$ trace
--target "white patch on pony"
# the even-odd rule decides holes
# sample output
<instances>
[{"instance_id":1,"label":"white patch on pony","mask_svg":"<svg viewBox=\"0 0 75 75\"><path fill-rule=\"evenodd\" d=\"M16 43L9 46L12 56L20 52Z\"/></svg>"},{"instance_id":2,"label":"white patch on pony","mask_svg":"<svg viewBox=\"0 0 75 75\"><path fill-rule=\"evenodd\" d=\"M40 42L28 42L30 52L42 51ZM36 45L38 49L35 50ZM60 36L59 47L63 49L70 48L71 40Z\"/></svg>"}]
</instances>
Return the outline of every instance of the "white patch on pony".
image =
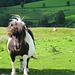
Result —
<instances>
[{"instance_id":1,"label":"white patch on pony","mask_svg":"<svg viewBox=\"0 0 75 75\"><path fill-rule=\"evenodd\" d=\"M24 75L28 75L26 65L27 67L27 61L28 55L24 55L23 57L23 61L24 69Z\"/></svg>"},{"instance_id":2,"label":"white patch on pony","mask_svg":"<svg viewBox=\"0 0 75 75\"><path fill-rule=\"evenodd\" d=\"M24 62L20 61L20 68L19 72L23 72L23 63Z\"/></svg>"},{"instance_id":3,"label":"white patch on pony","mask_svg":"<svg viewBox=\"0 0 75 75\"><path fill-rule=\"evenodd\" d=\"M13 39L9 37L7 45L9 44L9 42Z\"/></svg>"},{"instance_id":4,"label":"white patch on pony","mask_svg":"<svg viewBox=\"0 0 75 75\"><path fill-rule=\"evenodd\" d=\"M35 50L35 47L34 42L30 34L26 31L26 35L25 40L29 45L28 57L30 57L34 54Z\"/></svg>"},{"instance_id":5,"label":"white patch on pony","mask_svg":"<svg viewBox=\"0 0 75 75\"><path fill-rule=\"evenodd\" d=\"M15 74L15 62L12 62L12 75Z\"/></svg>"},{"instance_id":6,"label":"white patch on pony","mask_svg":"<svg viewBox=\"0 0 75 75\"><path fill-rule=\"evenodd\" d=\"M8 47L9 42L13 39L9 37L8 41L7 46ZM9 48L8 51L9 53Z\"/></svg>"}]
</instances>

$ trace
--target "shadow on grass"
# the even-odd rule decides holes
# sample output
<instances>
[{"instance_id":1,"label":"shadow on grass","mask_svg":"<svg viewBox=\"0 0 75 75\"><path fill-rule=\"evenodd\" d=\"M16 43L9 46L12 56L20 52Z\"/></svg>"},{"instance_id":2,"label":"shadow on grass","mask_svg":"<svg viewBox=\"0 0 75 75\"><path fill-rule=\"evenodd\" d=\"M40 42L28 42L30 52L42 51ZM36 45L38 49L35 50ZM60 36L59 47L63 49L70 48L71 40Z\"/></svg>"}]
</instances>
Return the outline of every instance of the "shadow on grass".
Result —
<instances>
[{"instance_id":1,"label":"shadow on grass","mask_svg":"<svg viewBox=\"0 0 75 75\"><path fill-rule=\"evenodd\" d=\"M30 71L29 75L75 75L75 71L70 70L66 69L58 69L60 70L54 69L45 69L41 70L35 69L30 69ZM0 69L0 75L10 75L11 73L11 69ZM16 69L16 75L23 75L23 73L19 73L19 69Z\"/></svg>"}]
</instances>

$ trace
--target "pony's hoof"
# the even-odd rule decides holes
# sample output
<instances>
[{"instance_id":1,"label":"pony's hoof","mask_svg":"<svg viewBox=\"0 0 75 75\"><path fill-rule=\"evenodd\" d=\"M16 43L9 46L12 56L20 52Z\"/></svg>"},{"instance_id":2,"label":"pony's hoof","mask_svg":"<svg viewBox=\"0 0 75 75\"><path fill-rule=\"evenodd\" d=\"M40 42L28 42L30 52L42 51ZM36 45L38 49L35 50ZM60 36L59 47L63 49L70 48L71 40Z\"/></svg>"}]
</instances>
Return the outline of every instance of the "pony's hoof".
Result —
<instances>
[{"instance_id":1,"label":"pony's hoof","mask_svg":"<svg viewBox=\"0 0 75 75\"><path fill-rule=\"evenodd\" d=\"M29 74L29 71L26 72Z\"/></svg>"},{"instance_id":2,"label":"pony's hoof","mask_svg":"<svg viewBox=\"0 0 75 75\"><path fill-rule=\"evenodd\" d=\"M11 72L11 75L16 75L16 74Z\"/></svg>"},{"instance_id":3,"label":"pony's hoof","mask_svg":"<svg viewBox=\"0 0 75 75\"><path fill-rule=\"evenodd\" d=\"M19 70L19 72L23 72L23 70Z\"/></svg>"},{"instance_id":4,"label":"pony's hoof","mask_svg":"<svg viewBox=\"0 0 75 75\"><path fill-rule=\"evenodd\" d=\"M27 67L27 73L29 73L29 69Z\"/></svg>"},{"instance_id":5,"label":"pony's hoof","mask_svg":"<svg viewBox=\"0 0 75 75\"><path fill-rule=\"evenodd\" d=\"M29 70L27 73L29 74Z\"/></svg>"}]
</instances>

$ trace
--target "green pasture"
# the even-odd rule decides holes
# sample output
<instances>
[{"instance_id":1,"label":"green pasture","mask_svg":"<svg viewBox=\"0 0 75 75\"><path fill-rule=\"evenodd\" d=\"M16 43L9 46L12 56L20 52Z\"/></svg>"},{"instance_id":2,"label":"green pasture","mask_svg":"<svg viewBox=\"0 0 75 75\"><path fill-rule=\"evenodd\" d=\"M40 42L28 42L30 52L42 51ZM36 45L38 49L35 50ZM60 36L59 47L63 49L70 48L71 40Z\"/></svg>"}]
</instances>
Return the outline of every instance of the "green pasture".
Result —
<instances>
[{"instance_id":1,"label":"green pasture","mask_svg":"<svg viewBox=\"0 0 75 75\"><path fill-rule=\"evenodd\" d=\"M32 57L29 63L29 67L30 71L29 75L75 75L75 29L67 28L57 28L57 32L56 30L54 33L53 28L31 28L32 31L34 35L36 47L36 50L34 56L35 57L40 59L32 59ZM4 7L0 8L0 15L5 14L3 13L17 14L21 16L22 18L26 19L39 18L43 15L47 15L48 16L52 14L54 14L54 16L50 17L48 18L50 18L50 22L53 21L56 14L59 10L63 10L65 14L66 22L70 23L71 21L75 21L75 0L69 0L70 2L72 4L69 6L68 7L66 3L68 0L44 0L45 1L40 1L36 2L28 3L24 5L24 8L21 8L20 5L8 7ZM1 27L0 28L0 75L10 75L11 71L11 61L7 48L7 39L8 39L6 31L7 31L7 28ZM19 68L20 63L18 59L16 61L16 75L22 75L22 73L19 73ZM29 20L36 23L38 21L36 20ZM43 8L43 3L47 4L46 5L45 8ZM75 28L75 23L73 25Z\"/></svg>"},{"instance_id":2,"label":"green pasture","mask_svg":"<svg viewBox=\"0 0 75 75\"><path fill-rule=\"evenodd\" d=\"M75 7L75 6L64 6L60 7L62 6L56 7L50 7L42 8L44 7L35 8L37 7L33 8L35 7L29 8L30 7L26 8L25 9L25 5L23 9L19 6L13 6L15 7L10 7L6 9L6 13L7 11L12 14L17 14L24 18L25 19L39 18L41 17L39 16L45 15L49 16L50 15L56 13L60 10L63 10L65 12L65 16L69 16L75 14L75 9L74 11ZM53 3L53 5L54 5L54 4ZM4 7L4 9L5 9L5 8ZM51 18L51 17L50 16L50 18Z\"/></svg>"},{"instance_id":3,"label":"green pasture","mask_svg":"<svg viewBox=\"0 0 75 75\"><path fill-rule=\"evenodd\" d=\"M75 75L75 29L67 28L57 28L57 31L53 31L53 28L30 28L32 31L34 35L35 40L36 48L34 55L34 57L38 58L40 59L32 59L32 57L29 63L29 68L30 72L29 75ZM10 75L11 71L11 61L7 48L7 39L8 37L6 35L6 28L0 28L0 75ZM16 61L16 75L21 75L24 73L19 73L19 71L20 63L18 59Z\"/></svg>"}]
</instances>

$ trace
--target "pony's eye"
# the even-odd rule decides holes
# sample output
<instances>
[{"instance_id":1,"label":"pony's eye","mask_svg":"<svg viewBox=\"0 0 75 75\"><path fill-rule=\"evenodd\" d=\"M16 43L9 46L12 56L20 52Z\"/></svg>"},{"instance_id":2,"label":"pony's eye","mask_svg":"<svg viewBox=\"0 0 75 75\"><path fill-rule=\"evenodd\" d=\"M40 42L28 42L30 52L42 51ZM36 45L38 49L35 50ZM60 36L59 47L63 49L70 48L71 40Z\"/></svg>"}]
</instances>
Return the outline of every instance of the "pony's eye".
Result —
<instances>
[{"instance_id":1,"label":"pony's eye","mask_svg":"<svg viewBox=\"0 0 75 75\"><path fill-rule=\"evenodd\" d=\"M16 34L11 35L14 36L16 36Z\"/></svg>"},{"instance_id":2,"label":"pony's eye","mask_svg":"<svg viewBox=\"0 0 75 75\"><path fill-rule=\"evenodd\" d=\"M12 35L9 36L12 37Z\"/></svg>"}]
</instances>

